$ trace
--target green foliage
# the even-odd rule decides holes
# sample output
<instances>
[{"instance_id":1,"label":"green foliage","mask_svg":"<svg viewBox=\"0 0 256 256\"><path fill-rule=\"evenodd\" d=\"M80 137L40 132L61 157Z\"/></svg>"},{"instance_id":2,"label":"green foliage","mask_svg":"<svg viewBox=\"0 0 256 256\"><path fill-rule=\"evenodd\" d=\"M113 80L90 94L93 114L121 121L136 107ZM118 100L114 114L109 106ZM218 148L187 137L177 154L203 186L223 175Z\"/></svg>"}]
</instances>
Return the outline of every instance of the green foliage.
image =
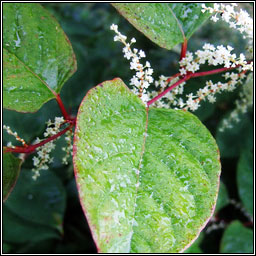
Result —
<instances>
[{"instance_id":1,"label":"green foliage","mask_svg":"<svg viewBox=\"0 0 256 256\"><path fill-rule=\"evenodd\" d=\"M133 25L155 43L160 46L167 49L172 49L176 45L183 42L187 39L209 18L210 14L201 12L201 4L195 3L131 3L114 3L113 6Z\"/></svg>"},{"instance_id":2,"label":"green foliage","mask_svg":"<svg viewBox=\"0 0 256 256\"><path fill-rule=\"evenodd\" d=\"M65 209L65 191L62 184L59 180L53 173L49 171L45 171L41 174L40 178L35 181L32 178L32 171L23 169L13 192L8 199L5 204L8 209L24 219L31 222L51 227L56 229L60 229L63 220Z\"/></svg>"},{"instance_id":3,"label":"green foliage","mask_svg":"<svg viewBox=\"0 0 256 256\"><path fill-rule=\"evenodd\" d=\"M5 224L3 229L5 242L14 243L25 243L47 239L60 239L62 232L62 224L64 216L66 202L65 197L65 191L63 186L59 179L51 171L44 171L39 179L35 181L32 178L32 173L30 170L22 169L22 171L15 187L12 193L4 205L3 216L3 220Z\"/></svg>"},{"instance_id":4,"label":"green foliage","mask_svg":"<svg viewBox=\"0 0 256 256\"><path fill-rule=\"evenodd\" d=\"M4 3L3 6L3 43L4 47L3 52L3 72L3 104L5 108L22 112L35 112L46 102L55 97L53 93L59 93L63 85L67 80L76 70L76 60L70 43L60 26L52 16L42 7L38 4L22 3Z\"/></svg>"},{"instance_id":5,"label":"green foliage","mask_svg":"<svg viewBox=\"0 0 256 256\"><path fill-rule=\"evenodd\" d=\"M220 172L220 167L217 147L210 134L194 115L178 110L171 110L150 108L147 110L139 98L130 91L120 79L115 79L101 84L88 92L79 109L75 134L74 153L74 161L80 197L93 233L94 238L101 252L138 252L179 252L195 238L211 215L215 204Z\"/></svg>"},{"instance_id":6,"label":"green foliage","mask_svg":"<svg viewBox=\"0 0 256 256\"><path fill-rule=\"evenodd\" d=\"M14 187L15 184L19 175L21 164L21 159L20 159L16 157L11 153L4 153L3 156L3 200L5 201Z\"/></svg>"},{"instance_id":7,"label":"green foliage","mask_svg":"<svg viewBox=\"0 0 256 256\"><path fill-rule=\"evenodd\" d=\"M241 155L238 163L237 172L237 179L238 189L239 195L243 203L243 204L250 215L253 216L253 155L251 151L247 150L245 150Z\"/></svg>"},{"instance_id":8,"label":"green foliage","mask_svg":"<svg viewBox=\"0 0 256 256\"><path fill-rule=\"evenodd\" d=\"M8 242L12 244L16 244L16 248L21 244L32 244L35 242L51 238L52 239L60 239L60 233L55 230L47 226L32 222L25 219L16 214L16 212L11 211L5 204L3 207L3 221L5 224L3 227L4 241L8 243Z\"/></svg>"},{"instance_id":9,"label":"green foliage","mask_svg":"<svg viewBox=\"0 0 256 256\"><path fill-rule=\"evenodd\" d=\"M188 249L183 252L186 253L203 253L200 247L200 243L202 242L204 235L202 231L199 236L196 240Z\"/></svg>"},{"instance_id":10,"label":"green foliage","mask_svg":"<svg viewBox=\"0 0 256 256\"><path fill-rule=\"evenodd\" d=\"M247 77L247 78L243 86L243 91L246 97L247 102L252 105L253 103L253 87L254 89L253 84L253 73L250 73Z\"/></svg>"},{"instance_id":11,"label":"green foliage","mask_svg":"<svg viewBox=\"0 0 256 256\"><path fill-rule=\"evenodd\" d=\"M36 8L49 15L48 11L57 19L71 42L78 61L78 70L66 83L58 84L59 94L62 84L61 96L67 108L72 114L76 114L79 105L87 91L96 84L121 76L127 85L133 74L126 60L122 58L121 47L113 43L113 33L109 31L109 27L112 23L116 23L124 34L137 39L136 47L145 50L148 59L151 63L154 70L155 77L162 74L169 76L178 71L179 49L177 44L170 52L158 47L142 35L121 16L116 11L111 5L104 3L44 3L45 10L35 3ZM23 210L18 214L7 207L10 197L3 206L3 253L71 253L96 253L96 249L83 213L81 207L73 174L73 165L63 166L60 161L52 163L50 172L56 174L45 177L45 185L41 190L48 191L48 183L57 189L61 186L63 202L66 206L61 213L61 222L51 222L51 226L29 220L27 212ZM239 128L240 123L234 123L232 129L219 136L218 128L221 119L233 109L235 100L242 88L235 91L218 95L216 104L203 103L199 110L195 113L214 136L218 135L218 144L221 148L222 178L230 198L234 198L239 201L236 184L236 165L241 154L247 147L251 148L253 140L251 116L250 112L241 116L243 129ZM62 115L55 100L42 104L54 96L51 92L42 102L34 92L29 100L36 99L38 113L25 113L21 115L15 111L7 110L3 111L4 124L8 125L30 144L38 136L42 139L45 126L45 122L50 118ZM215 45L230 45L235 48L237 54L245 51L245 41L239 33L231 29L223 22L214 23L209 22L196 31L190 39L188 45L188 50L193 51L198 50L206 41ZM199 238L186 252L219 253L219 241L222 236L222 231L213 231L210 235L202 231ZM245 217L231 206L219 208L218 202L216 208L220 217L228 221L239 220L245 223ZM194 93L205 84L209 77L202 77L190 81L185 89L185 94ZM34 155L29 155L23 165L22 171L29 172L33 165L31 160ZM30 200L30 204L25 204L37 213L42 209L36 200ZM15 139L3 133L4 146L10 140L16 145ZM62 153L61 148L57 147L54 153L57 159L61 159ZM13 47L20 41L13 32L11 42ZM32 46L40 52L38 44L30 44L29 48L24 45L30 55ZM232 239L242 238L238 229L233 232ZM209 78L215 81L223 81L221 75L214 75ZM21 186L19 190L23 195L29 190L29 186ZM7 28L5 17L3 17L4 41ZM40 82L32 75L33 89ZM3 16L6 16L5 7L13 3L3 3ZM48 219L52 212L48 210L43 219ZM5 82L3 83L4 102L6 98ZM222 188L220 184L220 195L218 200L222 202ZM36 12L31 13L23 18L30 19ZM9 71L4 69L4 82ZM3 53L8 56L6 52L7 48L3 44ZM253 237L249 235L247 243L253 241ZM31 42L38 40L32 34ZM49 30L52 41L56 43L55 39ZM17 64L22 69L22 63L16 60ZM39 19L38 26L41 27L43 21ZM234 252L239 252L240 248L234 247ZM103 209L99 209L99 214L104 215ZM24 6L31 6L27 3L17 5ZM14 85L10 85L12 94L17 92L11 89ZM64 62L59 65L69 65L70 63ZM242 3L242 8L247 8L246 4ZM50 15L49 20L56 22ZM53 57L61 56L60 52ZM11 101L17 100L14 96ZM22 28L18 26L15 31ZM235 129L240 130L234 134ZM245 200L240 195L241 201ZM250 232L250 227L245 230ZM204 67L205 71L210 67ZM23 35L19 34L20 40ZM26 80L26 85L30 81ZM54 184L50 181L54 179ZM13 62L4 64L9 65ZM42 205L46 204L42 201Z\"/></svg>"},{"instance_id":12,"label":"green foliage","mask_svg":"<svg viewBox=\"0 0 256 256\"><path fill-rule=\"evenodd\" d=\"M219 128L224 126L223 125L223 121L231 116L229 112L222 120L219 124L216 136L216 140L220 150L221 157L229 158L234 157L238 157L243 150L248 148L252 148L253 144L253 126L251 121L248 115L241 114L239 115L240 121L238 122L233 121L232 126L232 128L227 128L222 132Z\"/></svg>"},{"instance_id":13,"label":"green foliage","mask_svg":"<svg viewBox=\"0 0 256 256\"><path fill-rule=\"evenodd\" d=\"M233 221L228 227L225 231L221 242L221 250L220 248L221 253L253 253L253 234L252 230L249 229L244 227L239 221Z\"/></svg>"}]
</instances>

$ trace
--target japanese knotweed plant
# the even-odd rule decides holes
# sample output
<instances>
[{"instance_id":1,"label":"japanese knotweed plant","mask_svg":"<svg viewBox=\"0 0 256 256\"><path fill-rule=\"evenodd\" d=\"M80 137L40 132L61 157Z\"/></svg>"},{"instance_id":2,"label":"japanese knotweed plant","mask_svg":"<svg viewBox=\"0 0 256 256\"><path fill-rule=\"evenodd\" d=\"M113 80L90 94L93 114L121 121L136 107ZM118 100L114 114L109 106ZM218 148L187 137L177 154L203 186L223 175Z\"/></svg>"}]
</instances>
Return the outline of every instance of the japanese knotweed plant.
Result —
<instances>
[{"instance_id":1,"label":"japanese knotweed plant","mask_svg":"<svg viewBox=\"0 0 256 256\"><path fill-rule=\"evenodd\" d=\"M40 170L48 169L53 159L50 154L55 146L54 142L62 135L66 135L67 146L62 149L67 153L62 162L67 164L67 158L73 150L73 160L75 175L81 203L91 229L94 240L99 252L120 253L168 253L182 252L193 243L211 217L215 208L219 185L220 169L219 150L213 137L207 129L191 111L198 110L202 101L215 102L217 93L233 90L242 83L253 68L253 63L250 59L252 52L252 20L245 11L235 11L235 5L182 3L118 3L112 4L128 21L160 47L171 49L177 44L182 43L179 65L179 73L167 77L162 75L155 81L153 77L153 69L148 61L142 61L146 56L145 52L132 47L136 42L135 37L128 42L127 37L119 32L117 24L109 27L115 32L114 41L122 42L124 56L130 63L130 68L136 72L131 79L129 89L119 77L103 82L90 90L84 98L80 106L76 117L70 115L66 110L60 96L61 87L76 70L76 59L70 43L57 21L39 4L27 3L3 3L3 107L20 112L34 112L40 109L43 104L52 99L56 100L63 116L48 121L44 137L28 143L8 126L3 127L9 134L14 136L22 146L9 144L4 147L3 161L4 181L3 199L6 200L13 188L19 175L20 166L28 154L37 153L33 158L33 179L40 179ZM231 28L239 30L249 42L247 56L242 53L238 56L232 52L232 47L207 43L200 49L193 53L187 51L187 43L192 34L210 17L215 23L219 18L227 21ZM195 94L186 95L187 99L182 99L184 85L190 79L223 72L225 82L208 80ZM236 103L237 107L229 118L238 121L237 113L244 112L252 105L252 83L249 75L244 89ZM199 71L202 64L208 64L210 69L206 71ZM227 120L222 129L229 127L232 121ZM71 137L75 126L73 146Z\"/></svg>"}]
</instances>

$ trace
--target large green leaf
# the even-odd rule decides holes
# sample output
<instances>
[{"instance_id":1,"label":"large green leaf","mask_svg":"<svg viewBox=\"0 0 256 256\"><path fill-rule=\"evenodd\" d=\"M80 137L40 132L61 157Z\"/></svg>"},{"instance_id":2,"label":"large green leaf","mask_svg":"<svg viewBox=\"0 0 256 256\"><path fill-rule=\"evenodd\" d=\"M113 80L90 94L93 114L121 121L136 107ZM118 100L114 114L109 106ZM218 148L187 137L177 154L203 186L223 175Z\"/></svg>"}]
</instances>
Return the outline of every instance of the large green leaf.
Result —
<instances>
[{"instance_id":1,"label":"large green leaf","mask_svg":"<svg viewBox=\"0 0 256 256\"><path fill-rule=\"evenodd\" d=\"M25 220L38 224L48 226L60 230L63 221L65 208L66 204L66 198L65 189L62 184L60 180L52 172L48 171L42 171L39 178L35 181L32 178L33 172L23 169L13 192L9 197L5 204L7 208L18 216Z\"/></svg>"},{"instance_id":2,"label":"large green leaf","mask_svg":"<svg viewBox=\"0 0 256 256\"><path fill-rule=\"evenodd\" d=\"M76 60L70 43L57 21L42 7L38 4L32 3L3 3L3 87L3 107L21 112L32 112L36 111L46 102L55 97L54 94L60 92L61 88L65 82L76 70Z\"/></svg>"},{"instance_id":3,"label":"large green leaf","mask_svg":"<svg viewBox=\"0 0 256 256\"><path fill-rule=\"evenodd\" d=\"M100 252L159 252L178 252L187 248L196 238L211 216L216 202L219 181L220 169L219 155L216 143L210 133L195 116L190 113L179 110L146 108L140 99L130 91L120 79L105 82L90 90L80 106L75 133L74 152L74 164L77 183L82 206L89 222L94 239Z\"/></svg>"},{"instance_id":4,"label":"large green leaf","mask_svg":"<svg viewBox=\"0 0 256 256\"><path fill-rule=\"evenodd\" d=\"M170 49L179 43L185 42L183 41L189 38L196 30L201 25L212 15L207 12L203 13L200 11L202 10L201 3L125 3L113 3L112 5L133 25L146 36L156 44L164 48Z\"/></svg>"},{"instance_id":5,"label":"large green leaf","mask_svg":"<svg viewBox=\"0 0 256 256\"><path fill-rule=\"evenodd\" d=\"M19 175L21 164L22 160L16 157L11 153L4 153L3 156L3 198L4 202L6 200L13 189Z\"/></svg>"},{"instance_id":6,"label":"large green leaf","mask_svg":"<svg viewBox=\"0 0 256 256\"><path fill-rule=\"evenodd\" d=\"M227 228L224 233L222 238L220 250L221 253L253 253L253 231L249 229L244 227L239 221L233 221Z\"/></svg>"},{"instance_id":7,"label":"large green leaf","mask_svg":"<svg viewBox=\"0 0 256 256\"><path fill-rule=\"evenodd\" d=\"M251 216L253 216L253 201L254 203L253 196L254 196L253 189L253 155L251 151L247 150L246 150L242 152L242 153L238 163L237 174L237 179L238 189L239 195L242 201L244 206Z\"/></svg>"}]
</instances>

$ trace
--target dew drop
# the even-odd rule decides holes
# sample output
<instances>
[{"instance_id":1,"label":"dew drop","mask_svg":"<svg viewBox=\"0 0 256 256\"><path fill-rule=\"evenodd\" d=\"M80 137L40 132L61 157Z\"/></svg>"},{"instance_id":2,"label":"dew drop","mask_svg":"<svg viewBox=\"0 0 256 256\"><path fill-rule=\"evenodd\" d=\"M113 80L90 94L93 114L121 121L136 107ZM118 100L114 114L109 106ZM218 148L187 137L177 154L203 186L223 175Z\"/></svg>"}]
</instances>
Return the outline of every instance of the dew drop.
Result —
<instances>
[{"instance_id":1,"label":"dew drop","mask_svg":"<svg viewBox=\"0 0 256 256\"><path fill-rule=\"evenodd\" d=\"M16 48L17 47L21 47L20 44L21 42L18 32L16 31L17 40L14 40Z\"/></svg>"}]
</instances>

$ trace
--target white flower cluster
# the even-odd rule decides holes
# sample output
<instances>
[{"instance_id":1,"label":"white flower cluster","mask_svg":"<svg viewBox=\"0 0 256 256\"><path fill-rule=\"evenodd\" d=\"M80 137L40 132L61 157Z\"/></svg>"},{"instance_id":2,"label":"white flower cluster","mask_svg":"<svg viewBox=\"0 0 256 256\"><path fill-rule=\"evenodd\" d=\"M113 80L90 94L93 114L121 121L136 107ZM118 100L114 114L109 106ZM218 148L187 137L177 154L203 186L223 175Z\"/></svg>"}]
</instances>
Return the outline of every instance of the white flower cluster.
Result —
<instances>
[{"instance_id":1,"label":"white flower cluster","mask_svg":"<svg viewBox=\"0 0 256 256\"><path fill-rule=\"evenodd\" d=\"M240 114L245 114L248 110L248 109L252 107L253 103L253 83L252 74L250 74L247 79L247 80L243 86L242 91L239 95L239 100L238 98L235 102L236 107L235 108L230 114L228 118L224 119L219 129L220 132L222 132L227 128L233 128L232 122L239 122L240 120Z\"/></svg>"},{"instance_id":2,"label":"white flower cluster","mask_svg":"<svg viewBox=\"0 0 256 256\"><path fill-rule=\"evenodd\" d=\"M185 75L189 72L194 73L200 69L200 65L208 62L208 64L213 66L224 65L225 68L231 68L239 66L244 70L248 70L253 71L253 62L247 63L246 59L244 54L240 54L239 58L237 58L236 54L230 52L234 49L230 46L224 47L222 44L216 47L211 44L207 43L203 46L203 50L198 50L195 52L196 58L194 58L193 53L189 52L188 51L186 55L179 63L181 67L179 71L181 75Z\"/></svg>"},{"instance_id":3,"label":"white flower cluster","mask_svg":"<svg viewBox=\"0 0 256 256\"><path fill-rule=\"evenodd\" d=\"M53 149L55 149L55 146L54 141L50 141L42 146L37 148L37 156L32 157L34 168L31 170L35 173L32 177L35 181L40 175L40 170L45 170L49 169L48 164L52 163L53 159L53 158L50 157L50 154ZM50 119L47 123L47 128L45 132L44 133L44 137L46 138L54 135L58 133L60 130L61 125L65 123L65 121L63 117L55 117L55 121L53 122L52 123ZM35 140L35 144L37 144L43 141L38 138Z\"/></svg>"},{"instance_id":4,"label":"white flower cluster","mask_svg":"<svg viewBox=\"0 0 256 256\"><path fill-rule=\"evenodd\" d=\"M65 155L62 159L62 163L67 165L68 164L68 160L72 153L73 148L72 141L72 134L73 136L72 130L70 130L66 132L65 140L67 144L67 146L66 147L62 147L62 149L65 153Z\"/></svg>"},{"instance_id":5,"label":"white flower cluster","mask_svg":"<svg viewBox=\"0 0 256 256\"><path fill-rule=\"evenodd\" d=\"M45 144L44 146L40 147L37 148L37 156L35 156L32 158L34 167L32 170L34 173L32 177L35 181L40 175L40 170L45 170L49 169L48 164L52 163L53 159L53 158L50 157L50 154L53 149L55 149L55 145L53 141L50 142ZM41 141L38 137L35 141L36 144L41 142L42 140Z\"/></svg>"},{"instance_id":6,"label":"white flower cluster","mask_svg":"<svg viewBox=\"0 0 256 256\"><path fill-rule=\"evenodd\" d=\"M146 104L149 99L146 91L150 85L153 81L153 76L152 78L153 70L149 62L147 60L144 66L140 62L141 59L146 57L145 53L143 50L139 50L135 48L131 50L131 45L136 42L136 38L132 38L130 43L126 42L127 37L121 34L118 30L118 26L114 24L113 23L110 27L111 31L112 29L116 34L115 38L114 36L114 41L118 41L122 42L125 46L123 49L124 56L127 60L131 60L130 65L130 69L136 71L136 75L134 75L130 81L130 85L131 85L135 86L132 91L140 97L145 104Z\"/></svg>"},{"instance_id":7,"label":"white flower cluster","mask_svg":"<svg viewBox=\"0 0 256 256\"><path fill-rule=\"evenodd\" d=\"M65 121L63 117L55 117L55 121L53 122L50 120L47 121L47 127L45 133L44 131L44 136L45 138L51 136L52 136L58 133L60 130L61 125L65 123Z\"/></svg>"},{"instance_id":8,"label":"white flower cluster","mask_svg":"<svg viewBox=\"0 0 256 256\"><path fill-rule=\"evenodd\" d=\"M189 110L193 111L197 110L200 106L200 102L201 100L205 100L207 99L210 103L214 103L216 100L215 94L226 90L229 91L233 91L236 87L237 84L241 82L244 77L244 73L238 73L240 74L234 73L235 72L229 73L228 72L223 75L228 81L224 83L219 81L220 82L214 83L210 80L206 82L206 86L203 88L198 90L196 96L191 93L188 95L186 95L188 99L184 103L182 99L179 99L178 106L179 104L179 108L183 108L185 110Z\"/></svg>"},{"instance_id":9,"label":"white flower cluster","mask_svg":"<svg viewBox=\"0 0 256 256\"><path fill-rule=\"evenodd\" d=\"M248 13L244 10L236 11L235 8L237 5L236 3L226 4L222 4L214 3L213 9L212 7L208 7L207 8L205 4L202 4L202 12L208 11L211 13L215 13L215 15L211 17L211 21L217 22L219 19L219 17L223 20L228 23L230 27L236 29L242 33L246 37L250 39L254 38L253 37L253 20ZM221 14L218 18L217 14Z\"/></svg>"},{"instance_id":10,"label":"white flower cluster","mask_svg":"<svg viewBox=\"0 0 256 256\"><path fill-rule=\"evenodd\" d=\"M223 75L228 82L221 82L213 83L211 80L207 81L205 87L201 88L197 91L196 95L190 94L186 95L187 99L185 101L181 98L179 98L176 96L183 94L185 82L176 87L165 95L159 100L152 104L156 107L163 108L167 108L174 107L177 109L181 109L194 111L198 109L202 100L207 100L211 103L214 103L216 100L215 94L224 91L233 91L236 87L237 84L242 83L242 80L245 76L243 72L239 73L227 72ZM156 87L161 87L160 92L168 85L166 83L167 77L161 76L159 81L155 82ZM153 91L149 93L149 97L155 97L159 92ZM170 86L176 82L180 78L176 77L170 82Z\"/></svg>"},{"instance_id":11,"label":"white flower cluster","mask_svg":"<svg viewBox=\"0 0 256 256\"><path fill-rule=\"evenodd\" d=\"M20 138L17 133L18 132L13 132L9 126L3 125L3 129L5 129L7 133L15 137L16 140L22 143L23 146L27 146L27 145L24 139ZM14 147L11 142L8 142L7 147L9 147L14 148Z\"/></svg>"},{"instance_id":12,"label":"white flower cluster","mask_svg":"<svg viewBox=\"0 0 256 256\"><path fill-rule=\"evenodd\" d=\"M194 59L193 53L187 51L186 56L180 60L182 61L179 62L181 69L180 67L180 71L179 69L181 75L186 75L188 71L193 73L197 71L200 67L198 63Z\"/></svg>"},{"instance_id":13,"label":"white flower cluster","mask_svg":"<svg viewBox=\"0 0 256 256\"><path fill-rule=\"evenodd\" d=\"M244 54L242 53L238 56L232 52L233 48L229 45L226 47L222 45L216 46L206 43L201 50L196 51L195 53L187 52L185 57L181 59L179 63L180 65L179 73L170 79L164 76L160 76L158 81L155 81L155 90L151 91L146 90L153 81L152 75L153 71L148 61L144 67L140 62L140 59L145 57L145 53L141 50L135 49L131 50L131 45L137 41L133 38L130 43L126 43L127 37L119 33L117 25L112 24L110 28L117 33L113 40L122 42L125 46L123 49L124 57L129 60L131 59L130 68L136 71L136 73L131 80L130 84L136 86L131 90L140 96L146 105L146 102L155 97L165 90L167 86L170 86L186 75L191 75L200 69L200 65L207 64L214 66L222 65L226 68L237 68L238 73L232 72L225 72L224 77L229 81L213 83L211 80L206 82L206 86L198 91L195 96L191 93L187 95L187 99L185 100L176 96L183 93L185 82L172 89L161 98L153 103L154 107L167 108L173 107L177 108L194 111L198 109L201 100L208 100L213 104L216 100L215 94L226 90L231 91L235 89L237 84L241 82L245 75L243 74L247 71L253 71L253 62L247 62ZM213 13L213 9L224 8L227 12L232 13L229 5L214 5L214 8L206 7L203 3L203 12L207 10ZM237 19L241 20L237 23L242 25L242 16L243 12L240 12ZM222 11L219 12L224 15Z\"/></svg>"}]
</instances>

